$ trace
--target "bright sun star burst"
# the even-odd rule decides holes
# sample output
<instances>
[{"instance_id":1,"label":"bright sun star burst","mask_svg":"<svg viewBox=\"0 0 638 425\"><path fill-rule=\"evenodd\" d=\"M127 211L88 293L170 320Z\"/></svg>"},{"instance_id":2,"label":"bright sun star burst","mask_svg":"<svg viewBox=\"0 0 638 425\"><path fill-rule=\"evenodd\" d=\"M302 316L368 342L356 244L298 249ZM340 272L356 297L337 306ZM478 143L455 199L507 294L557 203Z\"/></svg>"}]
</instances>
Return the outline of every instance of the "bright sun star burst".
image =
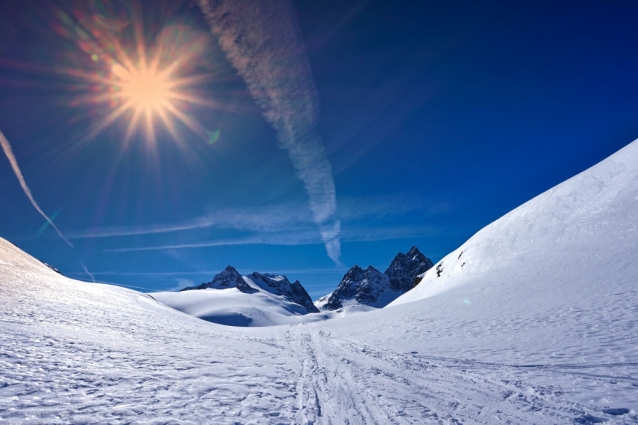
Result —
<instances>
[{"instance_id":1,"label":"bright sun star burst","mask_svg":"<svg viewBox=\"0 0 638 425\"><path fill-rule=\"evenodd\" d=\"M126 127L124 142L128 142L140 129L150 146L155 144L158 125L166 129L176 143L183 144L185 138L177 136L180 126L187 128L208 141L210 133L192 116L192 106L219 107L217 103L202 96L205 90L194 90L194 86L210 81L210 74L199 72L203 51L209 42L207 34L193 31L186 25L178 23L170 24L152 34L145 33L140 19L141 13L134 8L132 16L122 24L114 25L115 19L106 20L102 15L83 21L87 25L81 29L82 40L90 40L80 44L81 50L87 54L91 61L91 70L66 69L67 74L81 79L89 84L88 90L74 102L78 105L100 106L91 116L99 116L86 136L87 140L95 137L105 129L117 121L124 123ZM153 45L147 46L145 39L154 39Z\"/></svg>"},{"instance_id":2,"label":"bright sun star burst","mask_svg":"<svg viewBox=\"0 0 638 425\"><path fill-rule=\"evenodd\" d=\"M187 104L207 104L207 102L187 92L186 87L202 79L195 77L180 77L176 75L180 69L180 59L175 60L162 68L159 58L164 52L159 47L155 57L149 61L146 57L146 49L141 44L138 48L139 63L135 65L133 61L120 50L117 60L111 60L111 75L103 81L106 83L106 94L101 97L106 100L115 108L94 128L97 133L126 113L131 115L126 134L127 141L138 128L143 128L147 141L151 143L155 142L155 125L159 118L174 139L178 139L175 124L177 120L193 131L201 135L205 135L205 129L196 121L187 115L181 108Z\"/></svg>"},{"instance_id":3,"label":"bright sun star burst","mask_svg":"<svg viewBox=\"0 0 638 425\"><path fill-rule=\"evenodd\" d=\"M160 118L170 132L174 134L174 125L170 117L176 117L192 128L195 124L184 114L178 108L175 104L176 99L189 100L184 94L180 94L178 89L182 81L170 76L176 65L159 70L157 60L148 67L145 60L140 61L140 65L136 68L128 59L125 66L115 62L111 67L112 74L116 77L112 80L112 97L123 103L111 114L115 117L127 111L132 111L132 116L127 133L127 138L138 127L141 119L143 118L146 137L150 140L154 139L154 123L156 118Z\"/></svg>"},{"instance_id":4,"label":"bright sun star burst","mask_svg":"<svg viewBox=\"0 0 638 425\"><path fill-rule=\"evenodd\" d=\"M129 70L118 64L112 65L112 71L121 81L121 95L138 114L143 112L146 114L159 113L165 111L166 107L172 96L170 79L166 72L160 72L156 69L133 69Z\"/></svg>"}]
</instances>

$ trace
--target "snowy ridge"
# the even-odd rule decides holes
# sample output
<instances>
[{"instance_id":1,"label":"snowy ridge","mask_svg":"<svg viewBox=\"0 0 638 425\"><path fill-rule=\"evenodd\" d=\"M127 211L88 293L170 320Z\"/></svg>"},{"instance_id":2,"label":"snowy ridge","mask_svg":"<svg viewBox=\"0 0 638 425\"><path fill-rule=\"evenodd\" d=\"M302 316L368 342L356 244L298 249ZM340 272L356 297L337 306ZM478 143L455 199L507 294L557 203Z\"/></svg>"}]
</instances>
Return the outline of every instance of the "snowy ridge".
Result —
<instances>
[{"instance_id":1,"label":"snowy ridge","mask_svg":"<svg viewBox=\"0 0 638 425\"><path fill-rule=\"evenodd\" d=\"M212 281L193 287L187 287L182 289L181 291L197 290L202 289L225 289L234 288L243 293L250 294L258 291L258 289L250 286L238 272L232 266L228 265L225 270L215 276Z\"/></svg>"},{"instance_id":2,"label":"snowy ridge","mask_svg":"<svg viewBox=\"0 0 638 425\"><path fill-rule=\"evenodd\" d=\"M298 280L293 283L290 282L286 276L280 276L272 274L262 274L255 272L246 277L255 285L273 294L282 296L288 300L304 307L308 313L319 313L319 311L314 305L311 298Z\"/></svg>"}]
</instances>

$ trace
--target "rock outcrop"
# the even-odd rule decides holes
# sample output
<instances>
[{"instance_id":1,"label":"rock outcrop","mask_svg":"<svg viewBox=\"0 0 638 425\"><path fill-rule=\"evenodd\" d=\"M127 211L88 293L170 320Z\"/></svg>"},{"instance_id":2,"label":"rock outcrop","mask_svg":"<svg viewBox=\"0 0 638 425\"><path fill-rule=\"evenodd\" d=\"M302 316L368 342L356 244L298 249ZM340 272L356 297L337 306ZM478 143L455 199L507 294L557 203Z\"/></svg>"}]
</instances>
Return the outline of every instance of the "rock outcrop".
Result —
<instances>
[{"instance_id":1,"label":"rock outcrop","mask_svg":"<svg viewBox=\"0 0 638 425\"><path fill-rule=\"evenodd\" d=\"M321 298L314 305L324 310L335 310L348 305L365 305L375 307L383 307L408 291L418 284L417 276L421 275L433 266L432 262L419 251L414 245L406 254L398 253L393 260L387 270L383 273L371 266L364 270L356 265L347 272L334 292Z\"/></svg>"},{"instance_id":2,"label":"rock outcrop","mask_svg":"<svg viewBox=\"0 0 638 425\"><path fill-rule=\"evenodd\" d=\"M182 291L204 289L219 289L236 288L241 292L250 294L251 293L258 292L258 289L251 287L233 267L229 265L225 270L215 276L212 281L193 287L188 287L181 290Z\"/></svg>"}]
</instances>

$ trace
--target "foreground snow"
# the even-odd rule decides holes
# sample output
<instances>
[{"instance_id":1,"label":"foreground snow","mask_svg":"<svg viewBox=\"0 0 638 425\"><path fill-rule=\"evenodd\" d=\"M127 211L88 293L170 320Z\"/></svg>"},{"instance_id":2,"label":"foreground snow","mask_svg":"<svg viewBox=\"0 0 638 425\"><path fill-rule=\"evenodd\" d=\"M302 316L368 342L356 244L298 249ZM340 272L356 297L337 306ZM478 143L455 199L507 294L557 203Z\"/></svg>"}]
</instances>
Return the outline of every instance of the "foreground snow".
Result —
<instances>
[{"instance_id":1,"label":"foreground snow","mask_svg":"<svg viewBox=\"0 0 638 425\"><path fill-rule=\"evenodd\" d=\"M159 423L324 424L523 423L527 424L598 423L636 423L638 419L638 287L638 143L633 143L615 156L518 209L477 234L462 247L444 259L440 278L432 268L416 289L394 302L400 305L323 322L265 328L232 328L205 322L162 305L147 295L107 285L89 284L66 279L0 238L0 418L10 423Z\"/></svg>"}]
</instances>

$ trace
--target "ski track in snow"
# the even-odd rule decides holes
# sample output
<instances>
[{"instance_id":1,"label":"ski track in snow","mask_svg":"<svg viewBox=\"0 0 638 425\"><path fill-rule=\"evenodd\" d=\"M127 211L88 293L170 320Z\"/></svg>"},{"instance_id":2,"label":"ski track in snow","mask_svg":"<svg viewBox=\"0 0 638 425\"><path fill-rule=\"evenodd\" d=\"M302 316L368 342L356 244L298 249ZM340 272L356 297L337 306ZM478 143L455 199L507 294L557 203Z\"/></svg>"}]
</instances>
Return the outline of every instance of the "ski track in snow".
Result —
<instances>
[{"instance_id":1,"label":"ski track in snow","mask_svg":"<svg viewBox=\"0 0 638 425\"><path fill-rule=\"evenodd\" d=\"M579 418L605 418L611 423L635 423L636 415L611 416L569 400L560 387L537 385L533 379L512 379L512 365L400 352L387 347L365 343L351 337L335 337L325 323L254 329L230 328L204 322L168 308L139 293L71 281L43 270L44 274L20 275L25 285L10 285L5 272L0 280L0 423L116 423L315 424L415 424L570 423ZM582 365L559 367L563 373L583 372ZM528 366L554 375L556 367Z\"/></svg>"},{"instance_id":2,"label":"ski track in snow","mask_svg":"<svg viewBox=\"0 0 638 425\"><path fill-rule=\"evenodd\" d=\"M90 313L74 303L72 310L33 302L40 298L33 294L4 304L0 345L0 418L9 423L243 423L293 424L548 423L571 423L575 418L601 415L564 398L561 388L535 386L520 380L502 380L497 378L513 366L467 360L400 353L355 341L333 338L330 332L315 324L273 328L271 334L260 338L256 332L239 332L196 320L158 305L147 305L142 295L133 297L151 319L147 321L106 313L96 330ZM611 423L633 423L626 415L615 419ZM148 314L160 309L160 315Z\"/></svg>"},{"instance_id":3,"label":"ski track in snow","mask_svg":"<svg viewBox=\"0 0 638 425\"><path fill-rule=\"evenodd\" d=\"M302 369L296 387L297 407L299 411L296 424L414 424L431 423L442 424L539 423L569 423L578 418L594 417L595 412L564 398L562 389L549 386L534 386L519 380L498 379L503 369L510 369L512 365L486 364L469 360L419 356L412 353L405 354L360 343L331 339L330 333L313 324L294 326L285 331L285 338ZM625 418L630 424L636 419Z\"/></svg>"}]
</instances>

